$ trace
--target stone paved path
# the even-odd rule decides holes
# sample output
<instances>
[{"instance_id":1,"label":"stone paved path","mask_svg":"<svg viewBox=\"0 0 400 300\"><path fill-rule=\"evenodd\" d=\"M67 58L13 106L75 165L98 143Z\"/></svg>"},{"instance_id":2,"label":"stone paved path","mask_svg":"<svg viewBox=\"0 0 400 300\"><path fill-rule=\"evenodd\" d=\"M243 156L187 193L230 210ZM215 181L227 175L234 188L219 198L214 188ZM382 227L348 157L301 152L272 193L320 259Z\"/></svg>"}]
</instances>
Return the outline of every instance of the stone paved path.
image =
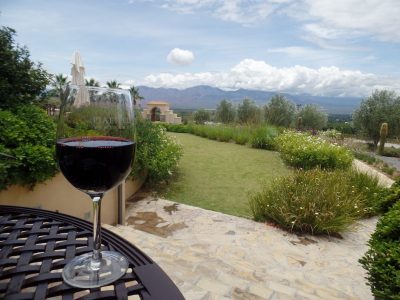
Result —
<instances>
[{"instance_id":1,"label":"stone paved path","mask_svg":"<svg viewBox=\"0 0 400 300\"><path fill-rule=\"evenodd\" d=\"M353 161L353 167L361 172L364 172L373 176L377 176L381 185L390 187L394 182L394 180L393 180L384 174L378 171L372 167L365 163L359 160L355 159Z\"/></svg>"},{"instance_id":2,"label":"stone paved path","mask_svg":"<svg viewBox=\"0 0 400 300\"><path fill-rule=\"evenodd\" d=\"M345 233L342 239L325 237L299 236L285 232L272 226L242 218L227 215L165 200L149 197L138 202L127 204L127 222L131 225L115 227L105 226L135 244L136 244L159 264L175 282L188 300L227 299L259 300L266 299L373 299L364 279L365 273L357 261L367 249L366 243L376 224L376 217L358 223L354 231Z\"/></svg>"}]
</instances>

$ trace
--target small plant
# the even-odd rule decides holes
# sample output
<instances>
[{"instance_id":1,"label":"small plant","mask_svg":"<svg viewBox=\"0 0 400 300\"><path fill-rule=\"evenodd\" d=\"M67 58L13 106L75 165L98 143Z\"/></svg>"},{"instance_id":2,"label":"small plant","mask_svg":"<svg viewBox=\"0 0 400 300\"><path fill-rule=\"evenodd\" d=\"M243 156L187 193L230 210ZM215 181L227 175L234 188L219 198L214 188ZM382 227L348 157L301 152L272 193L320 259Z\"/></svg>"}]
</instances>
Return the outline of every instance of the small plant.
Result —
<instances>
[{"instance_id":1,"label":"small plant","mask_svg":"<svg viewBox=\"0 0 400 300\"><path fill-rule=\"evenodd\" d=\"M370 285L373 295L378 299L400 299L400 218L400 202L398 201L394 205L378 222L376 229L368 243L369 249L359 261L367 272L368 285Z\"/></svg>"},{"instance_id":2,"label":"small plant","mask_svg":"<svg viewBox=\"0 0 400 300\"><path fill-rule=\"evenodd\" d=\"M378 152L381 156L384 152L384 147L388 133L388 124L386 123L382 123L380 130L380 138L379 143Z\"/></svg>"},{"instance_id":3,"label":"small plant","mask_svg":"<svg viewBox=\"0 0 400 300\"><path fill-rule=\"evenodd\" d=\"M303 133L290 131L287 131L277 137L275 141L275 145L280 153L282 158L287 164L296 168L301 168L306 170L318 167L325 169L345 169L351 166L353 158L351 152L344 148L327 142L320 138Z\"/></svg>"},{"instance_id":4,"label":"small plant","mask_svg":"<svg viewBox=\"0 0 400 300\"><path fill-rule=\"evenodd\" d=\"M260 192L253 195L250 200L250 205L255 221L272 221L287 230L315 234L330 234L345 231L357 219L374 213L373 206L377 193L381 189L376 178L372 178L365 174L360 174L353 170L347 171L339 170L330 172L318 169L306 171L297 171L292 175L276 179L271 185L267 186Z\"/></svg>"}]
</instances>

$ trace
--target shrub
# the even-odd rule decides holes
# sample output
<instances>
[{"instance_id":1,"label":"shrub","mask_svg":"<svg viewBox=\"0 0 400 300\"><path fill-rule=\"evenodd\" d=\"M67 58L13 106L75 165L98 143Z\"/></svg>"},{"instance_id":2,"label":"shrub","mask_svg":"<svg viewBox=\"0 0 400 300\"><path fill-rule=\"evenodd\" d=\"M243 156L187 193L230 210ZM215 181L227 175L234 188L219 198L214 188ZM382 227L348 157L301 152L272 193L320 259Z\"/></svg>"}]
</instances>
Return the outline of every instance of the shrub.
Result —
<instances>
[{"instance_id":1,"label":"shrub","mask_svg":"<svg viewBox=\"0 0 400 300\"><path fill-rule=\"evenodd\" d=\"M400 299L400 218L400 202L397 202L378 222L376 229L368 243L369 249L360 260L360 262L367 271L367 279L373 294L378 299Z\"/></svg>"},{"instance_id":2,"label":"shrub","mask_svg":"<svg viewBox=\"0 0 400 300\"><path fill-rule=\"evenodd\" d=\"M32 186L37 183L50 178L56 174L57 170L56 164L54 158L55 128L55 124L46 114L43 110L38 107L31 105L24 105L12 111L0 110L0 152L9 156L2 155L0 167L0 190L5 188L9 185L16 184Z\"/></svg>"},{"instance_id":3,"label":"shrub","mask_svg":"<svg viewBox=\"0 0 400 300\"><path fill-rule=\"evenodd\" d=\"M236 144L243 145L247 144L249 142L249 138L250 138L247 132L237 129L233 134L232 138Z\"/></svg>"},{"instance_id":4,"label":"shrub","mask_svg":"<svg viewBox=\"0 0 400 300\"><path fill-rule=\"evenodd\" d=\"M362 160L363 161L369 164L374 164L377 160L376 158L368 154L363 152L354 151L352 152L356 159Z\"/></svg>"},{"instance_id":5,"label":"shrub","mask_svg":"<svg viewBox=\"0 0 400 300\"><path fill-rule=\"evenodd\" d=\"M308 170L317 167L324 169L345 169L351 166L353 158L352 154L344 148L327 142L320 138L308 135L309 134L290 131L286 131L275 139L275 144L278 150L281 154L282 159L289 165L294 167Z\"/></svg>"},{"instance_id":6,"label":"shrub","mask_svg":"<svg viewBox=\"0 0 400 300\"><path fill-rule=\"evenodd\" d=\"M389 148L385 148L382 154L383 156L394 157L399 157L400 159L400 149L398 148L391 147Z\"/></svg>"},{"instance_id":7,"label":"shrub","mask_svg":"<svg viewBox=\"0 0 400 300\"><path fill-rule=\"evenodd\" d=\"M267 126L261 126L257 128L253 131L253 132L250 139L250 143L251 147L255 148L266 149L270 150L274 149L274 140L277 135L278 135L278 131L273 127Z\"/></svg>"},{"instance_id":8,"label":"shrub","mask_svg":"<svg viewBox=\"0 0 400 300\"><path fill-rule=\"evenodd\" d=\"M136 123L137 139L137 146L134 167L132 173L133 176L138 176L140 172L146 170L149 182L156 182L164 180L170 176L177 165L182 153L182 147L175 142L172 138L167 135L164 127L146 120L137 119Z\"/></svg>"},{"instance_id":9,"label":"shrub","mask_svg":"<svg viewBox=\"0 0 400 300\"><path fill-rule=\"evenodd\" d=\"M398 179L390 188L380 194L377 202L375 206L375 211L379 213L385 213L395 204L400 201L400 179Z\"/></svg>"},{"instance_id":10,"label":"shrub","mask_svg":"<svg viewBox=\"0 0 400 300\"><path fill-rule=\"evenodd\" d=\"M346 230L357 219L372 213L374 209L370 206L374 200L372 191L378 190L377 179L367 179L368 175L358 173L352 170L348 171L338 170L331 172L318 169L306 171L297 171L292 175L276 179L271 185L265 186L262 191L250 197L250 207L255 221L273 221L283 228L292 231L316 234L324 233L329 234L336 233Z\"/></svg>"}]
</instances>

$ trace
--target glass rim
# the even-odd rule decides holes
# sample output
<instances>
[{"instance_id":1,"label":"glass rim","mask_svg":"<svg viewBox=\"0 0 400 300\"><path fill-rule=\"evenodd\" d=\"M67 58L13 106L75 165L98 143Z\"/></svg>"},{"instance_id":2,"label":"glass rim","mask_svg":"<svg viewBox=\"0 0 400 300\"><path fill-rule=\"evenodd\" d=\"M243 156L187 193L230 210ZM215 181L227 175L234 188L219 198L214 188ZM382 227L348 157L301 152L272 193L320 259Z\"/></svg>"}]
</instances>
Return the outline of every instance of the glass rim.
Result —
<instances>
[{"instance_id":1,"label":"glass rim","mask_svg":"<svg viewBox=\"0 0 400 300\"><path fill-rule=\"evenodd\" d=\"M83 85L72 84L68 84L67 87L68 88L75 89L79 89L83 87L87 88L89 90L105 91L109 91L117 93L122 93L120 94L126 93L130 94L130 91L127 89L116 88L102 87L91 86Z\"/></svg>"}]
</instances>

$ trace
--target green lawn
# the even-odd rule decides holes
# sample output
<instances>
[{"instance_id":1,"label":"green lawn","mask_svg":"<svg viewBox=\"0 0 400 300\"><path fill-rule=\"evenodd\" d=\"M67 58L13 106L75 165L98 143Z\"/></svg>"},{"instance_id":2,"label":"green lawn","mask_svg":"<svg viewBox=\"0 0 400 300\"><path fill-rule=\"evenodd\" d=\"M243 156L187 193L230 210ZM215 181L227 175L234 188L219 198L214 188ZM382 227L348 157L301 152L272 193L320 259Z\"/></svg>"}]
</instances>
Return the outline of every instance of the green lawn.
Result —
<instances>
[{"instance_id":1,"label":"green lawn","mask_svg":"<svg viewBox=\"0 0 400 300\"><path fill-rule=\"evenodd\" d=\"M277 152L249 148L231 143L226 143L214 141L188 134L178 133L171 133L183 146L184 154L179 164L177 174L167 187L160 191L161 195L170 200L238 216L251 217L248 201L248 193L260 190L262 182L268 182L279 176L288 174L289 170L284 165Z\"/></svg>"}]
</instances>

